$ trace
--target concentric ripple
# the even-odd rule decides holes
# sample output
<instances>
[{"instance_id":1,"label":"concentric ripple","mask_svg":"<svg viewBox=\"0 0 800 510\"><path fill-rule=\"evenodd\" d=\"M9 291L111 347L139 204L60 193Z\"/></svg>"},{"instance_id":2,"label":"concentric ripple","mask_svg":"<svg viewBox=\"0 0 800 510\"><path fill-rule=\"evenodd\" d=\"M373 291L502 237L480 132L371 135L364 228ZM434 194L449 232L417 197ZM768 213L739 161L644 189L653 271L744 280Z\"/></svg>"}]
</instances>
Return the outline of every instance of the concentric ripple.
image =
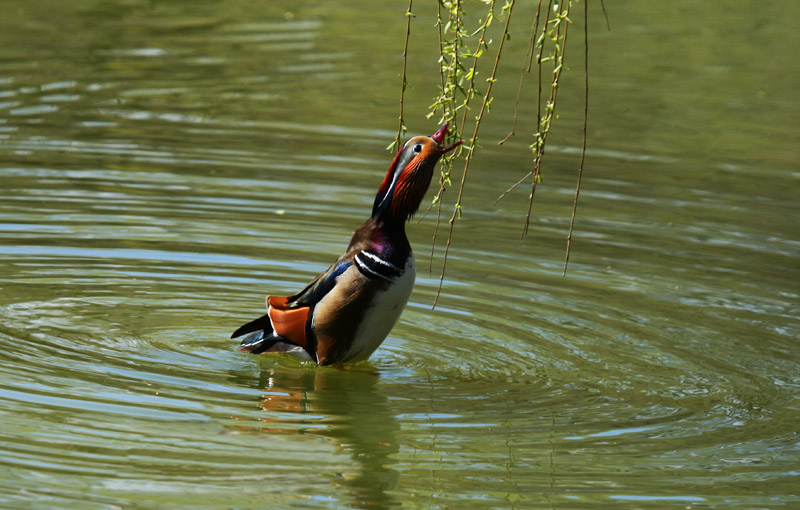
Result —
<instances>
[{"instance_id":1,"label":"concentric ripple","mask_svg":"<svg viewBox=\"0 0 800 510\"><path fill-rule=\"evenodd\" d=\"M382 149L394 138L402 15L364 2L226 2L220 5L77 1L38 6L12 0L0 21L0 369L0 508L790 508L797 505L800 263L793 151L798 129L735 124L732 114L748 96L777 123L798 110L790 91L736 93L726 86L783 74L776 69L741 69L741 61L778 66L769 59L749 59L744 40L768 44L780 21L770 18L750 35L733 31L726 49L736 66L711 66L708 33L718 25L701 19L655 22L661 35L689 41L676 62L656 55L639 3L619 10L619 29L597 38L598 69L599 98L568 272L561 276L579 146L566 133L578 123L564 90L564 131L554 131L528 237L519 240L529 188L493 202L530 164L521 132L534 130L535 107L521 102L518 134L502 150L495 145L509 127L487 119L452 242L441 292L436 299L452 199L448 190L437 229L436 207L408 223L418 269L415 291L396 328L367 363L322 369L287 357L241 355L229 335L241 323L263 313L265 294L292 295L333 261L368 213L391 157ZM433 132L424 115L439 79L432 62L419 62L405 102L412 132ZM500 81L493 116L509 119L517 84ZM739 28L755 24L733 10L718 15ZM420 36L409 50L416 58L433 48ZM714 126L712 137L689 129L685 114L698 126ZM696 93L711 107L686 107Z\"/></svg>"}]
</instances>

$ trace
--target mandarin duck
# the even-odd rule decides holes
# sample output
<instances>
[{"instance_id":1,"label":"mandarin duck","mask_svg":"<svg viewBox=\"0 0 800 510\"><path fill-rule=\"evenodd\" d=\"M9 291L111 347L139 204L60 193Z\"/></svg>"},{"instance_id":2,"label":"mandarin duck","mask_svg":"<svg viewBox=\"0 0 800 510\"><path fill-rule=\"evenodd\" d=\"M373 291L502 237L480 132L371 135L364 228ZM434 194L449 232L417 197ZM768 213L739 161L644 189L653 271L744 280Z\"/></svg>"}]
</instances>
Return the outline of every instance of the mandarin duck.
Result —
<instances>
[{"instance_id":1,"label":"mandarin duck","mask_svg":"<svg viewBox=\"0 0 800 510\"><path fill-rule=\"evenodd\" d=\"M290 353L301 359L323 365L365 360L376 350L390 332L408 301L415 279L415 260L405 232L405 222L417 211L430 183L435 165L443 155L464 142L459 141L447 147L443 145L448 127L447 123L430 137L420 136L409 139L395 156L375 198L371 216L355 231L345 252L328 268L297 294L287 297L267 296L267 314L242 326L233 333L231 338L241 338L240 351L254 354L272 352Z\"/></svg>"}]
</instances>

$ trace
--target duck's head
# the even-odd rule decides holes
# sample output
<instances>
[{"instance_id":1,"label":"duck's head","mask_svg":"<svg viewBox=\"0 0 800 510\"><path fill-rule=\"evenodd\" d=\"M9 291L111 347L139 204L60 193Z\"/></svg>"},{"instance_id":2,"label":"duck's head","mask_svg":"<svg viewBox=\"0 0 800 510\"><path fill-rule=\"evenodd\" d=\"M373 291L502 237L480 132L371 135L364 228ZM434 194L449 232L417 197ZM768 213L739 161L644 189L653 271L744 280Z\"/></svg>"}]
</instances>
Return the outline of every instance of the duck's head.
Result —
<instances>
[{"instance_id":1,"label":"duck's head","mask_svg":"<svg viewBox=\"0 0 800 510\"><path fill-rule=\"evenodd\" d=\"M435 165L444 154L454 149L464 141L459 141L449 146L443 146L449 122L445 124L431 136L419 136L409 139L397 153L376 196L372 213L373 218L380 218L395 222L404 222L416 212L429 186Z\"/></svg>"}]
</instances>

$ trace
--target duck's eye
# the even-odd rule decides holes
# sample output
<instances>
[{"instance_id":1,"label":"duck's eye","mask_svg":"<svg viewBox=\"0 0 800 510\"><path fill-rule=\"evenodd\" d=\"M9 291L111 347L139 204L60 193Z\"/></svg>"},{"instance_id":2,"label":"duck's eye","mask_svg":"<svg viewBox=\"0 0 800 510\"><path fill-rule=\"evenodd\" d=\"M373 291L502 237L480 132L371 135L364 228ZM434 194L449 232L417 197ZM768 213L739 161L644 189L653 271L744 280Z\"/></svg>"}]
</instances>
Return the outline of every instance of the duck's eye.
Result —
<instances>
[{"instance_id":1,"label":"duck's eye","mask_svg":"<svg viewBox=\"0 0 800 510\"><path fill-rule=\"evenodd\" d=\"M419 144L414 145L412 149L415 154L419 154L422 151L423 145L418 143Z\"/></svg>"}]
</instances>

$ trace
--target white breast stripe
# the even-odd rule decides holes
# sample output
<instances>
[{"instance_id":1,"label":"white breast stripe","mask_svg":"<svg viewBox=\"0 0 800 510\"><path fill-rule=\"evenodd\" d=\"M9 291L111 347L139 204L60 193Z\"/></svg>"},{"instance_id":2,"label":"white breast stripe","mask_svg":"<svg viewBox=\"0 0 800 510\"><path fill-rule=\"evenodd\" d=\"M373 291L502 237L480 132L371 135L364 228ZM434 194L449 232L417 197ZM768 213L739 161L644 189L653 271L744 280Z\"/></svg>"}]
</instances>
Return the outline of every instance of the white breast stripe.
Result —
<instances>
[{"instance_id":1,"label":"white breast stripe","mask_svg":"<svg viewBox=\"0 0 800 510\"><path fill-rule=\"evenodd\" d=\"M360 254L362 254L377 262L394 270L395 272L399 273L402 271L398 267L392 264L369 252L365 251L361 251Z\"/></svg>"},{"instance_id":2,"label":"white breast stripe","mask_svg":"<svg viewBox=\"0 0 800 510\"><path fill-rule=\"evenodd\" d=\"M365 252L361 252L355 256L354 260L359 268L367 272L376 276L387 280L391 280L391 278L374 271L367 266L364 262L359 259L359 256Z\"/></svg>"}]
</instances>

